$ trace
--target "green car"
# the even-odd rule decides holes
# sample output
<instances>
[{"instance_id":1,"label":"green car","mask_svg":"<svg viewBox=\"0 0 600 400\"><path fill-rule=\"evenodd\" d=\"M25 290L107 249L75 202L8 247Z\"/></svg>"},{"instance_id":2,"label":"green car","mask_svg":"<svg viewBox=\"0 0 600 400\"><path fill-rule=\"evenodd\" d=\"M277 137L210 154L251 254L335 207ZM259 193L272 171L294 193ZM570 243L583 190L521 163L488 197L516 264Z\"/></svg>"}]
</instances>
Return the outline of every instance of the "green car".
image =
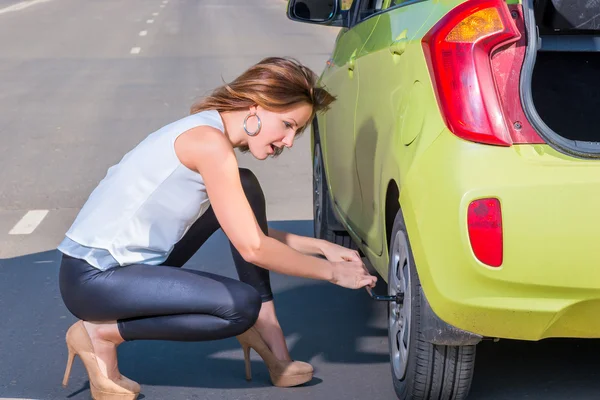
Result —
<instances>
[{"instance_id":1,"label":"green car","mask_svg":"<svg viewBox=\"0 0 600 400\"><path fill-rule=\"evenodd\" d=\"M320 82L338 98L330 110L312 122L315 236L359 249L387 283L389 310L389 344L393 384L400 399L463 399L468 395L474 370L476 345L483 340L501 338L534 341L552 337L600 338L600 89L600 3L587 0L289 0L287 13L290 20L341 27L331 56L322 73Z\"/></svg>"}]
</instances>

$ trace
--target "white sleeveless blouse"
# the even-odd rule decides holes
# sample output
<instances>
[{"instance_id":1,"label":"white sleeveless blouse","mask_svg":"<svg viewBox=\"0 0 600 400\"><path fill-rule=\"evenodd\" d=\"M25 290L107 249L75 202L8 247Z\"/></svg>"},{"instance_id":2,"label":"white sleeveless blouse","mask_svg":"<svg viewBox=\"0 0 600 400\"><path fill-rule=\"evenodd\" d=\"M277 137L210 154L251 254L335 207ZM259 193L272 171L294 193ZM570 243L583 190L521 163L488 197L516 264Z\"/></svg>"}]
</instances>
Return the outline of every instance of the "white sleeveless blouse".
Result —
<instances>
[{"instance_id":1,"label":"white sleeveless blouse","mask_svg":"<svg viewBox=\"0 0 600 400\"><path fill-rule=\"evenodd\" d=\"M224 125L219 113L211 110L187 116L163 127L151 134L124 156L118 164L109 168L107 174L91 194L68 231L58 250L71 256L84 259L98 269L105 270L115 266L139 263L157 265L165 261L175 245L193 224L210 206L202 176L184 166L175 154L174 143L179 135L197 126L210 126L224 132Z\"/></svg>"}]
</instances>

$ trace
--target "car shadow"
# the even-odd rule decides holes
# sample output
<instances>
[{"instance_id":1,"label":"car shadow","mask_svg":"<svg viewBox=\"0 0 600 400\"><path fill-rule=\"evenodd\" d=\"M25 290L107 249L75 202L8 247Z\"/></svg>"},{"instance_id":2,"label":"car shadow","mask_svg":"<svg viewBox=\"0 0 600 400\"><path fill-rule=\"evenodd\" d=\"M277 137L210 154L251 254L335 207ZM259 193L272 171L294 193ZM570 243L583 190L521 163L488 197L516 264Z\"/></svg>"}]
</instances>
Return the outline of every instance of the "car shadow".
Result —
<instances>
[{"instance_id":1,"label":"car shadow","mask_svg":"<svg viewBox=\"0 0 600 400\"><path fill-rule=\"evenodd\" d=\"M64 340L65 331L75 320L65 308L60 297L57 279L60 256L55 250L0 261L0 307L3 311L3 322L0 326L0 395L6 397L45 398L81 398L89 393L89 383L80 362L74 364L70 385L65 391L60 385L67 355ZM276 274L271 274L278 316L287 338L292 358L322 365L358 365L366 382L391 386L390 375L375 375L374 366L387 368L389 358L387 351L386 305L370 299L364 290L351 290L324 283ZM478 346L475 374L470 399L579 399L596 398L600 390L600 373L596 367L596 356L600 351L600 340L547 340L535 343L513 341L485 342ZM254 352L252 358L253 381L245 382L242 351L236 339L228 338L223 340L194 343L158 341L134 341L123 344L119 349L119 365L122 373L144 385L174 387L207 388L217 390L258 388L271 386L266 367ZM223 234L218 231L190 262L190 267L235 276L228 243ZM282 221L270 223L274 227L294 233L311 236L313 221ZM305 386L318 386L325 377L317 366L314 379ZM365 340L375 339L377 346L365 345Z\"/></svg>"},{"instance_id":2,"label":"car shadow","mask_svg":"<svg viewBox=\"0 0 600 400\"><path fill-rule=\"evenodd\" d=\"M373 327L373 318L381 313L381 304L373 304L364 290L350 290L326 283L271 273L271 280L278 318L286 336L292 358L309 362L317 357L328 363L359 364L388 363L388 354L366 352L359 350L358 341L364 337L387 337L386 327ZM173 386L194 386L214 388L257 387L270 386L267 368L255 354L252 358L252 370L256 377L250 384L240 379L244 374L242 351L236 339L232 338L212 342L190 343L148 341L130 342L120 350L120 367L132 371L132 378L143 384ZM186 267L203 270L236 278L228 242L220 230L208 241L188 263ZM312 221L270 221L270 227L306 236L312 236L313 228ZM174 362L167 373L162 362ZM318 384L320 380L316 369L316 377L308 385Z\"/></svg>"},{"instance_id":3,"label":"car shadow","mask_svg":"<svg viewBox=\"0 0 600 400\"><path fill-rule=\"evenodd\" d=\"M328 363L355 364L388 363L387 354L365 352L358 349L359 338L375 336L387 337L387 330L370 326L373 305L364 292L352 292L325 284L309 284L275 293L278 317L288 339L291 354L294 359L309 361L317 357ZM119 349L120 369L130 372L130 377L143 384L155 385L218 388L230 388L270 386L267 368L257 356L252 357L252 370L258 377L250 385L242 379L244 372L241 348L236 339L225 339L217 341L194 343L184 343L160 341L143 341L127 343ZM317 384L320 380L316 377L311 384ZM319 375L318 369L314 372Z\"/></svg>"},{"instance_id":4,"label":"car shadow","mask_svg":"<svg viewBox=\"0 0 600 400\"><path fill-rule=\"evenodd\" d=\"M5 320L0 331L0 351L3 361L0 365L0 382L13 382L5 387L0 385L0 393L10 397L47 398L61 380L67 354L64 338L65 331L76 319L68 311L62 302L58 285L58 274L61 256L56 250L0 260L0 304ZM366 291L345 289L328 283L281 275L273 273L271 277L278 317L288 341L292 358L309 362L317 358L327 363L352 364L380 364L388 362L387 351L372 352L361 348L361 338L388 337L385 327L374 327L372 321L382 306L370 301ZM234 337L221 340L202 342L137 341L126 342L119 347L119 368L123 374L145 385L213 388L218 389L264 387L271 385L266 367L254 352L252 357L253 381L249 383L244 380L244 365L241 347ZM222 232L218 230L185 267L237 278L228 243ZM89 391L89 384L81 363L75 362L69 388L62 396L80 398L80 394ZM312 221L271 222L271 226L299 234L312 236ZM305 386L317 385L321 382L317 368L314 379ZM37 370L47 371L42 375L31 374L31 365Z\"/></svg>"},{"instance_id":5,"label":"car shadow","mask_svg":"<svg viewBox=\"0 0 600 400\"><path fill-rule=\"evenodd\" d=\"M486 341L478 345L475 366L475 372L469 399L493 400L508 399L512 400L525 399L579 399L598 399L600 391L600 371L597 367L600 344L600 340L568 339L548 339L537 342L502 340L497 343Z\"/></svg>"}]
</instances>

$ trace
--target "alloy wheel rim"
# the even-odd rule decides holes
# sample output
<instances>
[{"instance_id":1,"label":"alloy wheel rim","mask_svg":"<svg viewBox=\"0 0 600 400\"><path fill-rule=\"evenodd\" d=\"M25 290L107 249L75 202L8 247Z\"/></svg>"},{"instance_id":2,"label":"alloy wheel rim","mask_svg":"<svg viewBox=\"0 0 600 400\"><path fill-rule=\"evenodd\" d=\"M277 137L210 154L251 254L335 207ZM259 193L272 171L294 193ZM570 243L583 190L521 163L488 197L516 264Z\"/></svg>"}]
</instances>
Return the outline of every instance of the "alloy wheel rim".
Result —
<instances>
[{"instance_id":1,"label":"alloy wheel rim","mask_svg":"<svg viewBox=\"0 0 600 400\"><path fill-rule=\"evenodd\" d=\"M393 268L388 285L388 293L393 296L399 293L404 294L404 300L402 305L392 302L389 303L389 331L391 359L394 373L396 379L400 380L405 377L408 363L408 353L410 346L411 295L410 288L410 270L409 266L410 260L408 256L408 242L405 233L401 231L396 234L393 243L392 252L390 262L390 268Z\"/></svg>"}]
</instances>

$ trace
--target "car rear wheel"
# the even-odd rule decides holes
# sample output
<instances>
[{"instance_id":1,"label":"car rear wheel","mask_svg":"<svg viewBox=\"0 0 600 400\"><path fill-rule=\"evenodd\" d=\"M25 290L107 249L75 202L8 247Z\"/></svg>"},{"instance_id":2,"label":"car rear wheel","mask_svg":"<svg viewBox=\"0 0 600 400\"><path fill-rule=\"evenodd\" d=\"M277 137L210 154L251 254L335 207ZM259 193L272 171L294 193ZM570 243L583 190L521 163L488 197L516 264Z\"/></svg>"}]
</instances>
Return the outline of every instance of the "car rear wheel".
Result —
<instances>
[{"instance_id":1,"label":"car rear wheel","mask_svg":"<svg viewBox=\"0 0 600 400\"><path fill-rule=\"evenodd\" d=\"M313 172L313 207L314 237L325 240L348 248L357 249L357 247L347 232L339 229L334 230L331 223L334 218L333 210L330 198L324 169L320 143L316 141L314 147Z\"/></svg>"},{"instance_id":2,"label":"car rear wheel","mask_svg":"<svg viewBox=\"0 0 600 400\"><path fill-rule=\"evenodd\" d=\"M423 340L421 329L420 297L422 293L403 217L400 211L395 218L391 240L388 279L388 294L392 296L399 294L404 296L403 303L390 302L388 308L388 325L390 358L394 387L399 400L460 400L466 398L470 389L474 368L475 346L447 346L435 345Z\"/></svg>"}]
</instances>

